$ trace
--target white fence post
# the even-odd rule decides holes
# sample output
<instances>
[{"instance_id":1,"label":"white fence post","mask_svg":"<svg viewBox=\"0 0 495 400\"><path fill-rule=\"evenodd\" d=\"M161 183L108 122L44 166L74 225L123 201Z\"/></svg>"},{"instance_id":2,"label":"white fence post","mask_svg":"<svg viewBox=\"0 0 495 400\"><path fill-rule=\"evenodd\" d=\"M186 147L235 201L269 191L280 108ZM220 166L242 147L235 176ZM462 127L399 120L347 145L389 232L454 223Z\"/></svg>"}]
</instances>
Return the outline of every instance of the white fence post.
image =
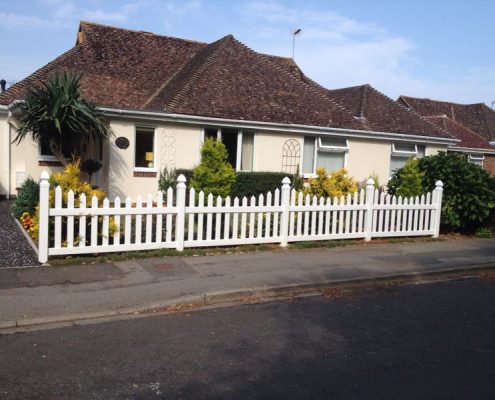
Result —
<instances>
[{"instance_id":1,"label":"white fence post","mask_svg":"<svg viewBox=\"0 0 495 400\"><path fill-rule=\"evenodd\" d=\"M443 182L439 180L436 182L436 186L433 192L433 202L436 206L434 212L433 224L434 232L432 236L434 238L438 238L439 236L441 216L442 203L443 193Z\"/></svg>"},{"instance_id":2,"label":"white fence post","mask_svg":"<svg viewBox=\"0 0 495 400\"><path fill-rule=\"evenodd\" d=\"M177 185L176 204L177 208L176 229L176 249L179 251L183 251L184 247L185 225L185 217L186 195L186 178L182 173L177 179Z\"/></svg>"},{"instance_id":3,"label":"white fence post","mask_svg":"<svg viewBox=\"0 0 495 400\"><path fill-rule=\"evenodd\" d=\"M289 212L290 190L290 186L291 180L286 176L282 181L282 192L281 203L282 207L281 220L281 246L285 248L288 244L288 239L289 231L288 233L289 223Z\"/></svg>"},{"instance_id":4,"label":"white fence post","mask_svg":"<svg viewBox=\"0 0 495 400\"><path fill-rule=\"evenodd\" d=\"M39 262L43 264L48 261L49 233L49 175L47 171L43 171L41 175L39 189L40 187L39 220L38 245L38 258Z\"/></svg>"},{"instance_id":5,"label":"white fence post","mask_svg":"<svg viewBox=\"0 0 495 400\"><path fill-rule=\"evenodd\" d=\"M373 209L374 199L374 181L371 177L366 183L366 193L365 200L366 204L365 223L364 227L365 237L365 241L370 241L372 234Z\"/></svg>"}]
</instances>

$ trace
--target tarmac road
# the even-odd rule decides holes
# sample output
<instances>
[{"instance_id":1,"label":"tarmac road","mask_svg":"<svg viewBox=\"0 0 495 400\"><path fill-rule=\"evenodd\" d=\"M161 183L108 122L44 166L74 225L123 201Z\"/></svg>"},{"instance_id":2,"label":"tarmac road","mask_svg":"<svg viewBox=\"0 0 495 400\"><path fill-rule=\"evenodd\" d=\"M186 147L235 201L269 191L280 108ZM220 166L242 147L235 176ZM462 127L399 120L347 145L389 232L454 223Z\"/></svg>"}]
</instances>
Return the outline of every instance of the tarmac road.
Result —
<instances>
[{"instance_id":1,"label":"tarmac road","mask_svg":"<svg viewBox=\"0 0 495 400\"><path fill-rule=\"evenodd\" d=\"M417 285L363 289L347 292L336 289L326 295L289 301L246 305L157 316L34 332L0 336L0 399L358 399L495 399L495 281L489 273L485 279L476 278Z\"/></svg>"}]
</instances>

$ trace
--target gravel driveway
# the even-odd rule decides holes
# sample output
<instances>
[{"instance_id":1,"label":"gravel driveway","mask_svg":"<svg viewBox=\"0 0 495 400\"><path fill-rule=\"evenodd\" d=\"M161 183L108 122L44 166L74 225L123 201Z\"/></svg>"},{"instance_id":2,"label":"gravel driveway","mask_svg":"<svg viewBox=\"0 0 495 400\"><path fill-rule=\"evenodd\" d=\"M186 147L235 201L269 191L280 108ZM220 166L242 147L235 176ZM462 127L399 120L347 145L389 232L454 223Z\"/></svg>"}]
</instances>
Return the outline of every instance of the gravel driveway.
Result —
<instances>
[{"instance_id":1,"label":"gravel driveway","mask_svg":"<svg viewBox=\"0 0 495 400\"><path fill-rule=\"evenodd\" d=\"M0 201L0 268L5 267L32 266L39 265L36 254L29 243L12 216L10 210L12 202L8 201Z\"/></svg>"}]
</instances>

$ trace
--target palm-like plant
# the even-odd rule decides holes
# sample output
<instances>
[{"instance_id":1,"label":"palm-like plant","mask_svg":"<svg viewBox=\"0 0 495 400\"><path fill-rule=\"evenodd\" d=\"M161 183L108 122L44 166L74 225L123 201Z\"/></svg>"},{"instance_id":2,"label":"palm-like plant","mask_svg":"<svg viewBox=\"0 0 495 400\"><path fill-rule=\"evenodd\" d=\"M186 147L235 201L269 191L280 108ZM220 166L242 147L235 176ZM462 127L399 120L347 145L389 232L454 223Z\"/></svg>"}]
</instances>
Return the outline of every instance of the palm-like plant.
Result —
<instances>
[{"instance_id":1,"label":"palm-like plant","mask_svg":"<svg viewBox=\"0 0 495 400\"><path fill-rule=\"evenodd\" d=\"M108 122L103 118L103 113L96 109L96 105L83 97L80 88L81 75L67 72L52 74L47 82L32 88L26 94L23 101L18 106L14 112L19 122L18 129L14 142L18 144L28 136L39 143L43 143L48 145L53 155L65 166L67 162L62 149L62 143L68 143L73 150L80 144L89 140L106 139L113 134Z\"/></svg>"}]
</instances>

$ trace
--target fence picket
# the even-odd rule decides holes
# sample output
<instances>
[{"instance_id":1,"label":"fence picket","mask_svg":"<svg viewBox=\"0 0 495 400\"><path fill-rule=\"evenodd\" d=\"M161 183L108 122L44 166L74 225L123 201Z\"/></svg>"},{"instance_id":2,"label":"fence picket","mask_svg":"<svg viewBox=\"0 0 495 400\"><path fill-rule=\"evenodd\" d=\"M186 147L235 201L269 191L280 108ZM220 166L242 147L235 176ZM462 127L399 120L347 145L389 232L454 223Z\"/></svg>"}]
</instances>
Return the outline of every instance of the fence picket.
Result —
<instances>
[{"instance_id":1,"label":"fence picket","mask_svg":"<svg viewBox=\"0 0 495 400\"><path fill-rule=\"evenodd\" d=\"M359 210L358 223L358 232L364 232L364 225L363 227L364 219L364 210L362 209ZM359 204L361 205L365 205L365 190L363 189L361 189L359 196Z\"/></svg>"},{"instance_id":2,"label":"fence picket","mask_svg":"<svg viewBox=\"0 0 495 400\"><path fill-rule=\"evenodd\" d=\"M216 213L215 218L215 234L214 236L215 240L219 240L221 237L221 232L222 214L220 213ZM218 196L217 199L216 204L216 208L219 209L222 207L222 200L221 196Z\"/></svg>"},{"instance_id":3,"label":"fence picket","mask_svg":"<svg viewBox=\"0 0 495 400\"><path fill-rule=\"evenodd\" d=\"M153 207L153 199L151 194L147 194L146 206L147 210L146 221L146 243L151 243L152 241L152 234L153 216L150 212L150 211Z\"/></svg>"},{"instance_id":4,"label":"fence picket","mask_svg":"<svg viewBox=\"0 0 495 400\"><path fill-rule=\"evenodd\" d=\"M267 212L265 218L265 232L264 237L267 238L272 237L277 235L272 234L271 229L271 212ZM269 192L267 193L266 204L268 206L272 206L272 194L273 193Z\"/></svg>"},{"instance_id":5,"label":"fence picket","mask_svg":"<svg viewBox=\"0 0 495 400\"><path fill-rule=\"evenodd\" d=\"M54 247L56 248L60 248L61 246L62 230L62 217L60 216L56 216L55 219L55 234ZM61 209L62 207L62 190L60 186L57 186L55 190L55 208L57 209Z\"/></svg>"},{"instance_id":6,"label":"fence picket","mask_svg":"<svg viewBox=\"0 0 495 400\"><path fill-rule=\"evenodd\" d=\"M385 212L383 231L386 232L390 231L389 230L389 221L390 213L389 209L386 209ZM390 204L390 196L388 195L385 196L384 204Z\"/></svg>"},{"instance_id":7,"label":"fence picket","mask_svg":"<svg viewBox=\"0 0 495 400\"><path fill-rule=\"evenodd\" d=\"M407 231L408 213L406 206L403 210L402 217L402 221L401 230L402 232L406 232ZM409 203L408 204L408 199L409 198L405 197L401 200L403 200L403 205L407 206Z\"/></svg>"},{"instance_id":8,"label":"fence picket","mask_svg":"<svg viewBox=\"0 0 495 400\"><path fill-rule=\"evenodd\" d=\"M239 213L233 213L232 235L232 239L236 239L239 237L238 226ZM240 207L239 206L239 198L237 197L235 197L234 202L234 208Z\"/></svg>"},{"instance_id":9,"label":"fence picket","mask_svg":"<svg viewBox=\"0 0 495 400\"><path fill-rule=\"evenodd\" d=\"M135 243L141 244L142 240L142 214L137 214L135 218ZM136 208L141 211L142 209L142 197L138 195L136 204Z\"/></svg>"},{"instance_id":10,"label":"fence picket","mask_svg":"<svg viewBox=\"0 0 495 400\"><path fill-rule=\"evenodd\" d=\"M260 238L262 237L263 231L263 214L261 211L257 213L257 237ZM258 198L258 208L262 208L264 204L264 197L261 193Z\"/></svg>"},{"instance_id":11,"label":"fence picket","mask_svg":"<svg viewBox=\"0 0 495 400\"><path fill-rule=\"evenodd\" d=\"M121 219L120 215L115 215L114 218L115 227L115 231L113 235L113 245L118 245L120 244L121 224ZM114 200L114 208L116 209L120 209L121 207L121 201L119 197L117 196Z\"/></svg>"},{"instance_id":12,"label":"fence picket","mask_svg":"<svg viewBox=\"0 0 495 400\"><path fill-rule=\"evenodd\" d=\"M91 218L91 246L95 248L98 244L98 216L94 215ZM94 210L98 209L98 200L96 196L92 196L92 203L91 207L93 211Z\"/></svg>"},{"instance_id":13,"label":"fence picket","mask_svg":"<svg viewBox=\"0 0 495 400\"><path fill-rule=\"evenodd\" d=\"M316 235L317 216L317 212L316 211L312 211L311 214L311 234L312 236ZM317 197L318 196L314 195L312 201L312 205L315 206L317 205Z\"/></svg>"},{"instance_id":14,"label":"fence picket","mask_svg":"<svg viewBox=\"0 0 495 400\"><path fill-rule=\"evenodd\" d=\"M351 212L348 208L347 208L345 211L345 233L350 233ZM351 204L351 196L349 193L346 198L345 205L348 206Z\"/></svg>"},{"instance_id":15,"label":"fence picket","mask_svg":"<svg viewBox=\"0 0 495 400\"><path fill-rule=\"evenodd\" d=\"M247 213L245 212L244 211L241 215L241 239L242 239L246 238L247 220ZM247 208L248 202L246 197L243 197L242 202L242 206Z\"/></svg>"},{"instance_id":16,"label":"fence picket","mask_svg":"<svg viewBox=\"0 0 495 400\"><path fill-rule=\"evenodd\" d=\"M169 243L172 241L173 223L173 216L171 213L167 213L166 218L166 242ZM166 204L167 208L175 206L174 205L174 192L173 190L170 186L167 191L167 195Z\"/></svg>"},{"instance_id":17,"label":"fence picket","mask_svg":"<svg viewBox=\"0 0 495 400\"><path fill-rule=\"evenodd\" d=\"M410 232L412 231L413 223L413 215L414 211L411 209L409 209L408 214L408 220L407 231ZM414 203L413 197L411 196L408 203L409 205L413 205Z\"/></svg>"},{"instance_id":18,"label":"fence picket","mask_svg":"<svg viewBox=\"0 0 495 400\"><path fill-rule=\"evenodd\" d=\"M86 216L82 214L79 218L79 247L85 247L86 245ZM79 209L84 211L86 208L86 196L83 192L80 196L79 203Z\"/></svg>"},{"instance_id":19,"label":"fence picket","mask_svg":"<svg viewBox=\"0 0 495 400\"><path fill-rule=\"evenodd\" d=\"M399 208L397 211L397 224L396 231L401 232L403 231L403 223L402 212L402 208ZM403 201L402 196L399 196L397 200L398 205L403 205Z\"/></svg>"},{"instance_id":20,"label":"fence picket","mask_svg":"<svg viewBox=\"0 0 495 400\"><path fill-rule=\"evenodd\" d=\"M327 210L325 212L325 228L324 226L325 235L328 235L330 232L330 223L331 211L329 211L331 204L331 199L330 197L326 197L325 202L326 200L326 208Z\"/></svg>"},{"instance_id":21,"label":"fence picket","mask_svg":"<svg viewBox=\"0 0 495 400\"><path fill-rule=\"evenodd\" d=\"M198 213L198 228L197 235L198 241L204 240L203 239L203 224L204 214L202 213ZM198 207L200 207L200 208L204 206L204 192L202 191L201 190L198 196Z\"/></svg>"},{"instance_id":22,"label":"fence picket","mask_svg":"<svg viewBox=\"0 0 495 400\"><path fill-rule=\"evenodd\" d=\"M163 214L161 213L156 215L155 239L156 244L157 243L161 243L162 242L163 222ZM162 209L163 205L163 193L164 192L160 191L157 194L157 207Z\"/></svg>"},{"instance_id":23,"label":"fence picket","mask_svg":"<svg viewBox=\"0 0 495 400\"><path fill-rule=\"evenodd\" d=\"M125 217L125 223L124 240L126 245L130 245L131 243L132 229L132 216L128 213ZM130 197L127 197L125 203L125 207L128 211L132 206L132 201Z\"/></svg>"},{"instance_id":24,"label":"fence picket","mask_svg":"<svg viewBox=\"0 0 495 400\"><path fill-rule=\"evenodd\" d=\"M419 224L418 229L419 231L423 231L424 229L424 212L423 208L422 208L419 213ZM425 203L425 197L423 193L420 198L420 205L422 205L422 207Z\"/></svg>"},{"instance_id":25,"label":"fence picket","mask_svg":"<svg viewBox=\"0 0 495 400\"><path fill-rule=\"evenodd\" d=\"M332 223L332 235L335 235L337 231L337 227L338 223L337 224L338 211L334 210L332 212L331 225ZM338 204L338 200L336 196L335 196L333 200L333 205L335 208Z\"/></svg>"},{"instance_id":26,"label":"fence picket","mask_svg":"<svg viewBox=\"0 0 495 400\"><path fill-rule=\"evenodd\" d=\"M207 221L206 236L206 240L211 240L212 236L212 213L211 211L207 213ZM207 206L210 210L213 206L213 194L211 193L210 192L207 198Z\"/></svg>"},{"instance_id":27,"label":"fence picket","mask_svg":"<svg viewBox=\"0 0 495 400\"><path fill-rule=\"evenodd\" d=\"M280 213L276 212L273 215L273 237L277 237L281 236L278 231L279 223L279 214ZM278 207L279 206L281 206L280 199L280 193L279 189L275 189L274 200L274 205Z\"/></svg>"},{"instance_id":28,"label":"fence picket","mask_svg":"<svg viewBox=\"0 0 495 400\"><path fill-rule=\"evenodd\" d=\"M319 211L318 214L318 235L322 235L323 234L324 222L324 213L323 211ZM322 208L324 206L324 202L325 200L323 196L319 198L319 204Z\"/></svg>"},{"instance_id":29,"label":"fence picket","mask_svg":"<svg viewBox=\"0 0 495 400\"><path fill-rule=\"evenodd\" d=\"M345 199L343 195L342 195L339 200L339 226L338 230L339 234L343 234L344 232L344 222L345 212L343 208L345 204Z\"/></svg>"},{"instance_id":30,"label":"fence picket","mask_svg":"<svg viewBox=\"0 0 495 400\"><path fill-rule=\"evenodd\" d=\"M297 229L296 227L297 231L296 234L299 238L302 234L302 224L303 216L302 212L298 212L297 215L297 223L296 221ZM299 192L297 200L298 200L297 203L298 206L302 206L303 204L303 193L301 192Z\"/></svg>"},{"instance_id":31,"label":"fence picket","mask_svg":"<svg viewBox=\"0 0 495 400\"><path fill-rule=\"evenodd\" d=\"M426 210L425 217L425 229L427 230L431 230L430 221L431 210ZM428 192L426 196L426 203L427 205L431 205L431 194Z\"/></svg>"},{"instance_id":32,"label":"fence picket","mask_svg":"<svg viewBox=\"0 0 495 400\"><path fill-rule=\"evenodd\" d=\"M249 217L249 237L250 239L254 238L255 226L255 214L254 212L250 212ZM254 211L256 204L256 200L255 196L252 196L250 200L250 209L252 209Z\"/></svg>"},{"instance_id":33,"label":"fence picket","mask_svg":"<svg viewBox=\"0 0 495 400\"><path fill-rule=\"evenodd\" d=\"M295 212L290 212L289 221L289 236L294 236L294 232L296 215ZM290 205L292 206L296 206L297 192L293 189L291 192Z\"/></svg>"},{"instance_id":34,"label":"fence picket","mask_svg":"<svg viewBox=\"0 0 495 400\"><path fill-rule=\"evenodd\" d=\"M195 206L195 189L191 188L189 192L189 206L192 210L192 211L188 216L188 241L193 241L194 239L194 229L195 215L196 215L193 209Z\"/></svg>"},{"instance_id":35,"label":"fence picket","mask_svg":"<svg viewBox=\"0 0 495 400\"><path fill-rule=\"evenodd\" d=\"M396 210L394 209L393 208L391 212L390 225L390 230L391 232L395 232L396 230ZM397 202L396 196L392 196L391 199L391 204L395 206Z\"/></svg>"},{"instance_id":36,"label":"fence picket","mask_svg":"<svg viewBox=\"0 0 495 400\"><path fill-rule=\"evenodd\" d=\"M104 215L103 217L102 232L102 245L104 246L108 246L109 242L109 215ZM109 209L110 207L108 198L103 199L103 208L105 209Z\"/></svg>"},{"instance_id":37,"label":"fence picket","mask_svg":"<svg viewBox=\"0 0 495 400\"><path fill-rule=\"evenodd\" d=\"M71 248L73 247L74 239L74 217L75 216L71 215L67 217L67 247ZM70 209L74 210L74 192L70 189L68 193L67 208Z\"/></svg>"},{"instance_id":38,"label":"fence picket","mask_svg":"<svg viewBox=\"0 0 495 400\"><path fill-rule=\"evenodd\" d=\"M412 230L415 231L419 230L418 229L418 222L419 210L415 209L414 212L413 226ZM414 200L414 204L417 205L419 204L419 196L416 196Z\"/></svg>"},{"instance_id":39,"label":"fence picket","mask_svg":"<svg viewBox=\"0 0 495 400\"><path fill-rule=\"evenodd\" d=\"M223 238L225 239L229 239L230 237L230 214L231 213L227 212L224 217L224 233ZM227 196L225 203L225 207L227 210L230 209L231 205L231 200L230 196Z\"/></svg>"},{"instance_id":40,"label":"fence picket","mask_svg":"<svg viewBox=\"0 0 495 400\"><path fill-rule=\"evenodd\" d=\"M351 233L355 233L356 232L357 214L357 210L355 209L353 210L352 211L351 229ZM352 203L353 205L357 205L358 203L358 192L354 192L353 197Z\"/></svg>"}]
</instances>

